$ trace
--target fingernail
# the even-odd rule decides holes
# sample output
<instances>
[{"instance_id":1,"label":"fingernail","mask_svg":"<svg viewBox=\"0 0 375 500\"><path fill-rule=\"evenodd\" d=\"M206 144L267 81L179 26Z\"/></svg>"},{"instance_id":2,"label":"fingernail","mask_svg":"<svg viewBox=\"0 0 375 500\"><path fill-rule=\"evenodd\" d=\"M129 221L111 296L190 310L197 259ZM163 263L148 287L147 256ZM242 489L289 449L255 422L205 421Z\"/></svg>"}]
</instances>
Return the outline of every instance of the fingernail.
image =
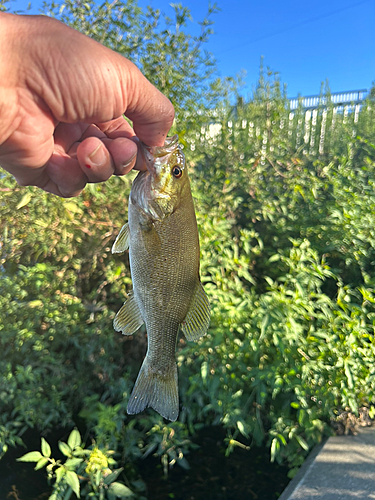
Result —
<instances>
[{"instance_id":1,"label":"fingernail","mask_svg":"<svg viewBox=\"0 0 375 500\"><path fill-rule=\"evenodd\" d=\"M138 152L134 153L132 157L125 163L122 166L122 168L126 168L133 162L137 155L137 153Z\"/></svg>"},{"instance_id":2,"label":"fingernail","mask_svg":"<svg viewBox=\"0 0 375 500\"><path fill-rule=\"evenodd\" d=\"M128 172L125 172L134 161L137 155L137 151L127 162L118 167L117 172L118 172L117 175L122 175Z\"/></svg>"},{"instance_id":3,"label":"fingernail","mask_svg":"<svg viewBox=\"0 0 375 500\"><path fill-rule=\"evenodd\" d=\"M104 164L106 162L107 158L106 152L103 145L101 143L89 156L89 158L92 164L96 166L100 166Z\"/></svg>"}]
</instances>

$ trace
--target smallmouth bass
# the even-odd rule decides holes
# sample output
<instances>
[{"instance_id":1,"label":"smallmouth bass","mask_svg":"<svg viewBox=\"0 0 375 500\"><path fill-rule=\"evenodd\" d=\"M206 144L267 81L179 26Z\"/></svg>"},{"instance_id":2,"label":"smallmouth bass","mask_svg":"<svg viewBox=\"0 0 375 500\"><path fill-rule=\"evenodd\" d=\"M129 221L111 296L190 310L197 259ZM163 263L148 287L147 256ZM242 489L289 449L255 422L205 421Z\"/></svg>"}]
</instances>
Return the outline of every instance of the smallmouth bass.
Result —
<instances>
[{"instance_id":1,"label":"smallmouth bass","mask_svg":"<svg viewBox=\"0 0 375 500\"><path fill-rule=\"evenodd\" d=\"M133 183L129 199L128 214L128 223L123 226L112 248L112 253L121 253L128 249L133 288L124 304L115 317L114 328L125 335L131 335L144 323L147 329L148 349L129 400L127 410L129 414L136 414L150 406L168 420L176 421L179 411L178 380L175 352L178 333L180 328L188 341L196 341L207 332L210 319L210 308L208 299L200 282L199 267L200 250L197 225L187 170L184 156L178 144L178 137L167 138L164 147L149 147L142 144L141 149L148 170L139 172Z\"/></svg>"}]
</instances>

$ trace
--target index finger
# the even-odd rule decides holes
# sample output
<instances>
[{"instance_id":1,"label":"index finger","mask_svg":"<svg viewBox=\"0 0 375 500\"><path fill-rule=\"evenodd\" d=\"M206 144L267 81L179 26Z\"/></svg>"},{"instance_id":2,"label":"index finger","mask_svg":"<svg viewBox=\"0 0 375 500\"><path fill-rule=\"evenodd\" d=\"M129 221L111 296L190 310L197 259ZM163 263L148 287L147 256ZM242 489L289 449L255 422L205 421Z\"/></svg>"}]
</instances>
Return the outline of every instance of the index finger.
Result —
<instances>
[{"instance_id":1,"label":"index finger","mask_svg":"<svg viewBox=\"0 0 375 500\"><path fill-rule=\"evenodd\" d=\"M125 114L133 123L133 128L137 136L141 141L150 146L163 146L167 135L173 123L174 117L174 107L167 97L165 96L148 81L133 63L126 61L129 65L126 77L127 107Z\"/></svg>"}]
</instances>

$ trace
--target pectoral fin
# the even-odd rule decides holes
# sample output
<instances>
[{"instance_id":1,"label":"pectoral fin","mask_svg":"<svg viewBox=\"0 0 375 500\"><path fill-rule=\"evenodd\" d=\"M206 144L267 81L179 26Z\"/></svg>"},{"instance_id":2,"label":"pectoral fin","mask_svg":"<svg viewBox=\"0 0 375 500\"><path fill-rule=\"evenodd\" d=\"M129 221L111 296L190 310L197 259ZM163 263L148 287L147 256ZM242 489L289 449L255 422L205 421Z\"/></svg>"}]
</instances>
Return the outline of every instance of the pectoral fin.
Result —
<instances>
[{"instance_id":1,"label":"pectoral fin","mask_svg":"<svg viewBox=\"0 0 375 500\"><path fill-rule=\"evenodd\" d=\"M196 341L202 336L206 334L209 325L210 317L210 305L206 294L201 283L199 282L195 290L193 298L192 297L190 308L184 320L181 324L181 328L185 336L188 341Z\"/></svg>"},{"instance_id":2,"label":"pectoral fin","mask_svg":"<svg viewBox=\"0 0 375 500\"><path fill-rule=\"evenodd\" d=\"M121 332L125 335L130 335L137 331L144 322L141 315L138 305L132 292L130 292L126 301L116 315L113 325L116 331Z\"/></svg>"},{"instance_id":3,"label":"pectoral fin","mask_svg":"<svg viewBox=\"0 0 375 500\"><path fill-rule=\"evenodd\" d=\"M126 251L129 247L129 238L130 240L129 226L127 222L121 229L112 247L112 253L122 253Z\"/></svg>"}]
</instances>

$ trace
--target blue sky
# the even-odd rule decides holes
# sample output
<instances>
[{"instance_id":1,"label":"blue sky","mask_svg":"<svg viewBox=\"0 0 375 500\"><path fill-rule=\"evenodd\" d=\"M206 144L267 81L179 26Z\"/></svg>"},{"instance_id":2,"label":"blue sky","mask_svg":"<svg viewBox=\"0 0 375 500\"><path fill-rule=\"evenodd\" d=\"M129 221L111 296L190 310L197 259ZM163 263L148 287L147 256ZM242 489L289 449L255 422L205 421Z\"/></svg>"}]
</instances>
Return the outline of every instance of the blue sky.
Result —
<instances>
[{"instance_id":1,"label":"blue sky","mask_svg":"<svg viewBox=\"0 0 375 500\"><path fill-rule=\"evenodd\" d=\"M350 0L262 0L218 0L218 6L221 11L213 16L215 32L206 47L217 58L219 74L223 76L233 76L242 70L246 70L246 85L243 91L245 95L250 92L257 79L260 57L264 56L265 65L280 73L282 82L287 84L289 98L299 94L310 95L319 93L321 82L328 78L332 92L370 88L371 84L375 79L375 0L360 1ZM190 8L194 21L202 20L207 10L208 2L204 0L186 0L181 3ZM141 6L150 5L172 16L171 2L166 0L138 0ZM13 9L24 8L29 2L25 0L14 0L12 4ZM31 1L34 13L42 5L42 0ZM192 31L197 26L191 25Z\"/></svg>"}]
</instances>

